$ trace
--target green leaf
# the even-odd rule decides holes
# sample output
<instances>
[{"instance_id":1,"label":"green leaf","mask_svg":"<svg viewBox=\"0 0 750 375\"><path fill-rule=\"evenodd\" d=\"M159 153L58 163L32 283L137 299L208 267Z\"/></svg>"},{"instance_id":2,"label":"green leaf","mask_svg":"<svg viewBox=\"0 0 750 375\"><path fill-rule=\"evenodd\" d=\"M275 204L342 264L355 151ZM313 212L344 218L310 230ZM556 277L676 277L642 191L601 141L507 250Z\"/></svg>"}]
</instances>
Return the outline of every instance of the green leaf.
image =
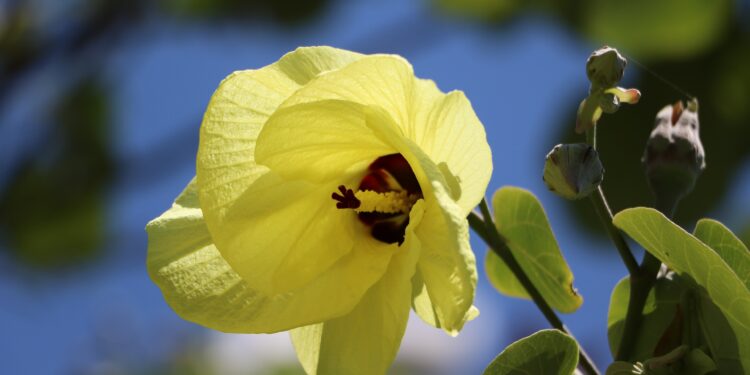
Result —
<instances>
[{"instance_id":1,"label":"green leaf","mask_svg":"<svg viewBox=\"0 0 750 375\"><path fill-rule=\"evenodd\" d=\"M519 340L510 345L497 356L484 371L484 375L523 374L571 375L577 366L579 352L577 343L573 338L557 330L548 329L539 331L530 336Z\"/></svg>"},{"instance_id":2,"label":"green leaf","mask_svg":"<svg viewBox=\"0 0 750 375\"><path fill-rule=\"evenodd\" d=\"M717 370L716 365L713 360L700 349L695 348L690 351L683 360L684 361L685 375L705 375Z\"/></svg>"},{"instance_id":3,"label":"green leaf","mask_svg":"<svg viewBox=\"0 0 750 375\"><path fill-rule=\"evenodd\" d=\"M697 292L696 297L697 303L693 311L688 312L688 319L698 321L702 335L702 343L706 344L713 355L713 359L721 374L735 374L750 373L750 361L747 357L747 353L750 353L750 332L736 329L730 322L726 315L705 293Z\"/></svg>"},{"instance_id":4,"label":"green leaf","mask_svg":"<svg viewBox=\"0 0 750 375\"><path fill-rule=\"evenodd\" d=\"M554 308L565 313L571 313L580 307L583 300L573 285L573 275L561 253L542 206L533 194L526 190L513 187L503 187L494 194L492 202L495 218L496 227L522 268L549 304ZM521 298L530 298L523 287L500 257L489 250L485 259L485 269L491 284L503 294Z\"/></svg>"},{"instance_id":5,"label":"green leaf","mask_svg":"<svg viewBox=\"0 0 750 375\"><path fill-rule=\"evenodd\" d=\"M709 219L701 219L698 222L694 231L695 236L719 254L719 255L743 282L750 291L750 252L740 239L721 223L715 220Z\"/></svg>"},{"instance_id":6,"label":"green leaf","mask_svg":"<svg viewBox=\"0 0 750 375\"><path fill-rule=\"evenodd\" d=\"M715 339L708 338L708 342L721 343L712 347L712 354L721 373L734 373L738 369L744 369L745 374L750 372L750 356L745 355L750 352L750 293L742 281L715 251L655 210L648 208L641 207L624 210L614 217L614 224L625 232L647 250L677 273L694 282L702 302L699 308L699 313L705 315L701 320L704 335L715 335ZM717 326L724 327L721 331L714 331ZM711 309L714 304L717 309Z\"/></svg>"},{"instance_id":7,"label":"green leaf","mask_svg":"<svg viewBox=\"0 0 750 375\"><path fill-rule=\"evenodd\" d=\"M659 278L651 290L646 300L643 311L644 316L638 333L635 345L635 351L632 356L634 360L643 361L654 356L658 344L675 318L683 289L683 285L677 281L664 278ZM624 277L614 288L611 297L608 318L608 336L610 349L614 357L617 353L623 333L624 325L630 294L630 286L629 277Z\"/></svg>"},{"instance_id":8,"label":"green leaf","mask_svg":"<svg viewBox=\"0 0 750 375\"><path fill-rule=\"evenodd\" d=\"M638 363L635 364L627 362L622 361L618 361L613 363L608 367L606 371L606 375L639 375L644 373L644 370L642 364Z\"/></svg>"}]
</instances>

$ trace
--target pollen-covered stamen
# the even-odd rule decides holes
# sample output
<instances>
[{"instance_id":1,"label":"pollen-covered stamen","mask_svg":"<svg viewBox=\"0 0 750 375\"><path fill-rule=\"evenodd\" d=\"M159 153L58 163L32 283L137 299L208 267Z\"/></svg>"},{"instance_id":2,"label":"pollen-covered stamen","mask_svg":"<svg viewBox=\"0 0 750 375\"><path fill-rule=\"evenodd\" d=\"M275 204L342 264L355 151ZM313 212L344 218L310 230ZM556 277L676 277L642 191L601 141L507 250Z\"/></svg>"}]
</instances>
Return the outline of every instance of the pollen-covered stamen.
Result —
<instances>
[{"instance_id":1,"label":"pollen-covered stamen","mask_svg":"<svg viewBox=\"0 0 750 375\"><path fill-rule=\"evenodd\" d=\"M336 205L337 208L342 209L355 209L359 208L361 204L360 200L356 197L354 193L351 189L347 189L344 185L340 185L338 188L341 194L335 193L337 192L332 193L331 198L339 202Z\"/></svg>"},{"instance_id":2,"label":"pollen-covered stamen","mask_svg":"<svg viewBox=\"0 0 750 375\"><path fill-rule=\"evenodd\" d=\"M403 190L399 191L377 192L369 190L358 191L354 194L356 199L362 204L354 210L357 212L369 212L392 213L408 213L413 205L421 198L421 195L411 194Z\"/></svg>"},{"instance_id":3,"label":"pollen-covered stamen","mask_svg":"<svg viewBox=\"0 0 750 375\"><path fill-rule=\"evenodd\" d=\"M422 191L417 179L407 160L400 154L390 154L379 157L370 164L366 173L359 185L356 192L342 185L338 187L339 193L334 192L331 196L337 202L336 207L340 209L353 209L362 223L371 228L370 233L374 239L391 244L395 243L402 244L409 221L409 214L413 205L419 200L423 198Z\"/></svg>"}]
</instances>

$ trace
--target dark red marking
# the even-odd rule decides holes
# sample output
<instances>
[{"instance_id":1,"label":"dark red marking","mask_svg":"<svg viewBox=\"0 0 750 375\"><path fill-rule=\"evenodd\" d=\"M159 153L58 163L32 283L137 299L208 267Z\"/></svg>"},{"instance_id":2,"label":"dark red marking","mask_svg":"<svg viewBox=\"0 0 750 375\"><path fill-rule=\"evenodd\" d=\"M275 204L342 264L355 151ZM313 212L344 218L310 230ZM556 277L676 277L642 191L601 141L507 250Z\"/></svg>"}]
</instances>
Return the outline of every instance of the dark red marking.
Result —
<instances>
[{"instance_id":1,"label":"dark red marking","mask_svg":"<svg viewBox=\"0 0 750 375\"><path fill-rule=\"evenodd\" d=\"M389 186L385 172L382 170L373 170L363 178L359 186L359 190L370 190L381 193L393 190L393 188Z\"/></svg>"},{"instance_id":2,"label":"dark red marking","mask_svg":"<svg viewBox=\"0 0 750 375\"><path fill-rule=\"evenodd\" d=\"M361 203L356 197L354 193L351 189L347 189L344 185L340 185L338 188L341 194L335 193L337 192L332 193L331 197L338 202L336 205L337 208L342 209L355 209L360 207Z\"/></svg>"},{"instance_id":3,"label":"dark red marking","mask_svg":"<svg viewBox=\"0 0 750 375\"><path fill-rule=\"evenodd\" d=\"M405 218L398 220L388 220L375 223L372 227L371 234L374 238L382 242L389 243L389 244L396 243L400 245L403 243L405 236L405 231L409 222L409 218L404 213Z\"/></svg>"},{"instance_id":4,"label":"dark red marking","mask_svg":"<svg viewBox=\"0 0 750 375\"><path fill-rule=\"evenodd\" d=\"M367 174L363 177L358 189L362 191L371 190L380 193L404 189L410 194L418 194L421 198L422 192L417 179L406 159L399 153L379 157L369 165ZM391 244L394 243L403 244L405 232L409 222L409 217L407 213L358 212L358 217L361 222L371 228L371 235L379 241ZM339 193L333 192L331 196L337 202L336 207L340 209L352 209L359 208L361 203L352 190L342 185L338 187ZM400 186L392 186L388 177L389 173Z\"/></svg>"},{"instance_id":5,"label":"dark red marking","mask_svg":"<svg viewBox=\"0 0 750 375\"><path fill-rule=\"evenodd\" d=\"M400 153L396 153L379 157L367 168L371 171L383 170L391 174L401 186L411 194L421 194L421 188L415 175L407 160Z\"/></svg>"}]
</instances>

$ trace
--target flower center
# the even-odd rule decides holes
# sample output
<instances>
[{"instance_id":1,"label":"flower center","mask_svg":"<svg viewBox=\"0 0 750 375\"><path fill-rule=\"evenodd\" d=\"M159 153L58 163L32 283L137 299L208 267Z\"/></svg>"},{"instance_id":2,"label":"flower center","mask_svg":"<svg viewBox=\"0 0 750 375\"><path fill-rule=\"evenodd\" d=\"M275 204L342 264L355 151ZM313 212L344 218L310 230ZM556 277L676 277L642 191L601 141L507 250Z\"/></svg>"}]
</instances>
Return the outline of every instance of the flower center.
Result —
<instances>
[{"instance_id":1,"label":"flower center","mask_svg":"<svg viewBox=\"0 0 750 375\"><path fill-rule=\"evenodd\" d=\"M362 180L356 192L342 185L338 187L340 194L335 192L330 196L337 202L336 207L340 209L351 209L357 212L360 221L371 228L371 234L375 239L387 243L403 243L406 228L409 222L409 213L412 207L418 200L423 198L422 191L415 175L405 158L399 153L378 157L368 168L368 172Z\"/></svg>"}]
</instances>

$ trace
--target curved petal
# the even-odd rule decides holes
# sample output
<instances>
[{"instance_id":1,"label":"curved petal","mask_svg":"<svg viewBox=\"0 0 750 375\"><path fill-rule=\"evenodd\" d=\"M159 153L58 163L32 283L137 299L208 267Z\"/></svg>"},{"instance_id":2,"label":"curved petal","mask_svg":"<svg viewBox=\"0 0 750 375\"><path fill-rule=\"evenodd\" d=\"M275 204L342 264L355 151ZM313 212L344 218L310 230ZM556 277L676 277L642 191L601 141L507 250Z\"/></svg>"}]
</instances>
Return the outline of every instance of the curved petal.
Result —
<instances>
[{"instance_id":1,"label":"curved petal","mask_svg":"<svg viewBox=\"0 0 750 375\"><path fill-rule=\"evenodd\" d=\"M283 103L283 107L323 100L338 100L351 101L367 106L376 106L385 110L398 124L402 124L407 128L411 123L411 95L415 80L412 68L408 62L399 56L395 55L372 55L366 56L340 69L323 74L312 80Z\"/></svg>"},{"instance_id":2,"label":"curved petal","mask_svg":"<svg viewBox=\"0 0 750 375\"><path fill-rule=\"evenodd\" d=\"M266 173L267 169L256 164L254 158L254 150L257 136L266 121L282 102L302 86L323 72L338 69L360 58L360 54L328 47L309 47L298 49L284 56L277 62L260 69L235 72L223 80L212 97L203 119L197 158L197 175L200 186L200 200L207 224L212 232L219 227L229 207L255 180Z\"/></svg>"},{"instance_id":3,"label":"curved petal","mask_svg":"<svg viewBox=\"0 0 750 375\"><path fill-rule=\"evenodd\" d=\"M382 108L400 129L400 133L414 142L438 165L445 165L441 169L450 185L452 195L466 215L474 208L483 197L492 172L491 154L484 129L464 94L458 90L444 95L431 80L416 79L409 63L400 57L393 55L374 55L365 57L343 68L320 76L298 91L281 105L285 107L327 99L352 101L363 105Z\"/></svg>"},{"instance_id":4,"label":"curved petal","mask_svg":"<svg viewBox=\"0 0 750 375\"><path fill-rule=\"evenodd\" d=\"M417 231L417 235L422 241L422 256L418 265L423 280L437 320L436 325L455 337L466 322L477 316L478 312L472 305L474 298L477 280L476 261L469 243L468 223L459 208L444 189L438 188L435 193L435 199L428 203L425 209L426 215Z\"/></svg>"},{"instance_id":5,"label":"curved petal","mask_svg":"<svg viewBox=\"0 0 750 375\"><path fill-rule=\"evenodd\" d=\"M314 184L301 180L287 180L273 172L269 172L254 182L232 205L227 211L221 226L212 232L214 242L225 259L255 290L271 295L292 291L306 284L327 270L342 257L352 252L357 238L369 237L358 221L354 212L338 210L330 195L336 188L337 184ZM350 184L355 180L342 176L341 183ZM387 254L393 251L384 248L383 253Z\"/></svg>"},{"instance_id":6,"label":"curved petal","mask_svg":"<svg viewBox=\"0 0 750 375\"><path fill-rule=\"evenodd\" d=\"M291 330L291 337L299 359L308 374L384 374L395 358L408 321L411 289L410 279L414 273L420 250L419 239L412 231L423 212L423 205L421 200L412 209L405 243L393 258L385 275L367 293L353 311L345 316L318 324Z\"/></svg>"},{"instance_id":7,"label":"curved petal","mask_svg":"<svg viewBox=\"0 0 750 375\"><path fill-rule=\"evenodd\" d=\"M395 152L393 148L379 140L365 123L365 115L362 104L338 100L324 100L289 106L278 110L268 121L258 138L255 154L257 162L288 178L300 178L316 182L329 182L333 188L343 183L340 179L353 171L361 176L372 161L381 156Z\"/></svg>"},{"instance_id":8,"label":"curved petal","mask_svg":"<svg viewBox=\"0 0 750 375\"><path fill-rule=\"evenodd\" d=\"M219 331L242 333L271 333L320 322L347 314L357 305L367 290L385 273L391 257L390 252L384 252L377 241L365 238L350 254L343 257L326 272L306 286L294 292L281 294L269 297L253 289L227 263L213 244L198 204L197 184L193 180L168 211L148 224L146 228L149 238L147 265L150 276L161 289L168 304L183 318Z\"/></svg>"},{"instance_id":9,"label":"curved petal","mask_svg":"<svg viewBox=\"0 0 750 375\"><path fill-rule=\"evenodd\" d=\"M439 326L451 335L456 335L466 321L476 315L471 311L477 280L476 261L470 246L468 222L462 210L452 198L449 192L445 178L439 167L413 142L399 134L399 128L389 120L387 114L375 108L367 107L368 124L378 137L395 148L406 158L418 179L425 198L425 214L421 223L415 231L421 242L422 251L418 267L434 310L434 315L440 323L434 325Z\"/></svg>"},{"instance_id":10,"label":"curved petal","mask_svg":"<svg viewBox=\"0 0 750 375\"><path fill-rule=\"evenodd\" d=\"M426 323L438 329L442 329L441 321L436 312L436 307L434 306L420 271L417 269L413 278L412 279L412 308L419 317ZM466 313L464 320L467 322L472 320L479 316L480 312L479 309L472 305L472 306Z\"/></svg>"},{"instance_id":11,"label":"curved petal","mask_svg":"<svg viewBox=\"0 0 750 375\"><path fill-rule=\"evenodd\" d=\"M465 217L480 202L484 195L492 173L492 158L484 128L474 112L470 103L462 91L453 91L445 95L439 92L432 81L419 80L416 91L417 95L414 105L418 110L413 141L439 166L449 185L451 195L458 204ZM431 106L418 100L419 96L436 97L440 98L431 102ZM440 95L431 94L430 91L437 91Z\"/></svg>"}]
</instances>

